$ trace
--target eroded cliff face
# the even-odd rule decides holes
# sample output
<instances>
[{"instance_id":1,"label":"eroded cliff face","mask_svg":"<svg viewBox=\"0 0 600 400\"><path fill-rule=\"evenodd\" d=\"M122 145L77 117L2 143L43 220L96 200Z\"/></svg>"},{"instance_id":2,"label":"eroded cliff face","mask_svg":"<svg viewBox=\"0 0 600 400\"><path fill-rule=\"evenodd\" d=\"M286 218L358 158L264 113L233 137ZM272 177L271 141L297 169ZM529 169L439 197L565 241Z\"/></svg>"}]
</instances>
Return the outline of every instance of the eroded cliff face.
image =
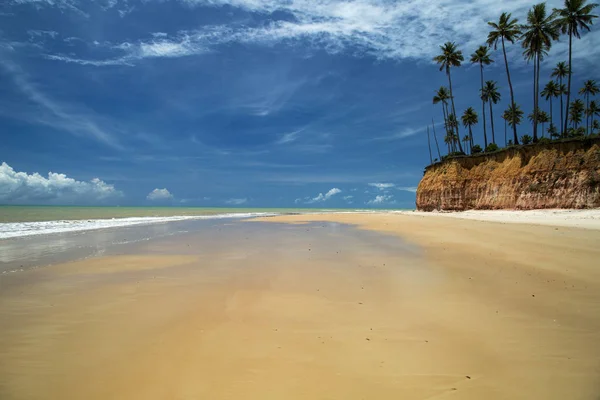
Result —
<instances>
[{"instance_id":1,"label":"eroded cliff face","mask_svg":"<svg viewBox=\"0 0 600 400\"><path fill-rule=\"evenodd\" d=\"M583 141L579 140L509 149L488 155L457 158L427 167L423 178L418 186L416 205L419 210L513 209L572 208L600 208L600 139L589 139Z\"/></svg>"}]
</instances>

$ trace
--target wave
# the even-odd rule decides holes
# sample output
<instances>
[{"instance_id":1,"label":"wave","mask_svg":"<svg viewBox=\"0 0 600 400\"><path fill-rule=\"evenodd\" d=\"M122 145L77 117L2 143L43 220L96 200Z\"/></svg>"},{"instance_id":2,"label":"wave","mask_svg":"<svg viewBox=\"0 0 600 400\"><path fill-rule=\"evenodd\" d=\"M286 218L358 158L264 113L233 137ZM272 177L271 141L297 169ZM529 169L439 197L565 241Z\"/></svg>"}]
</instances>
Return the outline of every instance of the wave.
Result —
<instances>
[{"instance_id":1,"label":"wave","mask_svg":"<svg viewBox=\"0 0 600 400\"><path fill-rule=\"evenodd\" d=\"M280 215L277 213L257 212L255 213L231 213L208 215L190 216L148 217L132 217L105 219L73 220L42 221L32 222L20 222L0 223L0 239L16 238L28 236L82 231L150 224L163 223L190 220L223 219L237 219Z\"/></svg>"}]
</instances>

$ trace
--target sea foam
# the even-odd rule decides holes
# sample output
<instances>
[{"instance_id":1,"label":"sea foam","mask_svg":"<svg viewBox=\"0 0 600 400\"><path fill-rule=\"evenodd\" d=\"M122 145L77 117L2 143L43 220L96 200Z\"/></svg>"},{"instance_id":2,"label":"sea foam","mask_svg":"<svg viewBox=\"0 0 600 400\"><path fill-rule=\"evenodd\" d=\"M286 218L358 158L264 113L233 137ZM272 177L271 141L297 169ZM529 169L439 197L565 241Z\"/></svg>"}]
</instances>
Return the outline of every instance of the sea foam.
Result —
<instances>
[{"instance_id":1,"label":"sea foam","mask_svg":"<svg viewBox=\"0 0 600 400\"><path fill-rule=\"evenodd\" d=\"M71 232L111 228L139 225L161 223L190 220L223 219L227 218L236 219L279 215L276 213L229 213L208 215L192 216L145 217L133 217L106 219L72 220L41 221L31 222L18 222L0 223L0 239L16 238L27 236Z\"/></svg>"}]
</instances>

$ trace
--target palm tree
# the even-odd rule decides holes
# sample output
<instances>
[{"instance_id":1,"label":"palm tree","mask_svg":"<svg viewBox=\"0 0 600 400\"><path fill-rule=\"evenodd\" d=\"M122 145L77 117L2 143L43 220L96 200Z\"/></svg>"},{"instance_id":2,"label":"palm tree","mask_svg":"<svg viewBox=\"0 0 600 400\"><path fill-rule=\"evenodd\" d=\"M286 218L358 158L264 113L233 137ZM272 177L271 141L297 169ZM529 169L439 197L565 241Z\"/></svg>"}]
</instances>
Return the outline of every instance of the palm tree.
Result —
<instances>
[{"instance_id":1,"label":"palm tree","mask_svg":"<svg viewBox=\"0 0 600 400\"><path fill-rule=\"evenodd\" d=\"M447 122L447 126L448 134L452 139L453 152L454 151L456 151L456 143L460 144L460 142L458 132L458 122L455 115L453 114L452 114L448 116ZM459 146L461 152L463 152L462 147L463 146Z\"/></svg>"},{"instance_id":2,"label":"palm tree","mask_svg":"<svg viewBox=\"0 0 600 400\"><path fill-rule=\"evenodd\" d=\"M573 127L575 130L578 128L578 124L582 122L582 118L584 111L584 106L583 102L579 99L576 99L571 105L569 109L569 119L573 125Z\"/></svg>"},{"instance_id":3,"label":"palm tree","mask_svg":"<svg viewBox=\"0 0 600 400\"><path fill-rule=\"evenodd\" d=\"M498 90L496 81L485 81L485 85L482 93L482 97L485 101L489 103L490 112L490 116L492 136L492 143L496 143L495 141L495 137L494 122L492 104L496 104L501 100L501 96ZM487 147L487 141L484 146Z\"/></svg>"},{"instance_id":4,"label":"palm tree","mask_svg":"<svg viewBox=\"0 0 600 400\"><path fill-rule=\"evenodd\" d=\"M544 88L541 92L541 96L542 95L546 101L550 101L550 124L553 125L553 112L552 101L553 97L559 97L560 93L559 87L553 79L546 84Z\"/></svg>"},{"instance_id":5,"label":"palm tree","mask_svg":"<svg viewBox=\"0 0 600 400\"><path fill-rule=\"evenodd\" d=\"M505 110L507 123L512 127L514 128L515 125L519 125L522 121L522 118L524 114L519 105L517 104L511 104L507 110L506 111ZM514 143L517 144L519 143Z\"/></svg>"},{"instance_id":6,"label":"palm tree","mask_svg":"<svg viewBox=\"0 0 600 400\"><path fill-rule=\"evenodd\" d=\"M593 19L598 17L590 13L599 5L595 3L586 4L588 0L564 0L564 8L560 9L553 9L553 13L556 20L556 24L560 29L563 34L569 34L569 49L567 94L566 115L569 115L572 71L572 37L581 38L580 29L589 31L590 27L593 23ZM567 129L567 123L565 119L564 126L565 133Z\"/></svg>"},{"instance_id":7,"label":"palm tree","mask_svg":"<svg viewBox=\"0 0 600 400\"><path fill-rule=\"evenodd\" d=\"M474 143L473 144L472 126L478 123L478 116L474 109L470 106L463 114L461 118L462 120L463 125L468 128L469 134L470 140L471 138L470 145L470 150L472 154L472 150Z\"/></svg>"},{"instance_id":8,"label":"palm tree","mask_svg":"<svg viewBox=\"0 0 600 400\"><path fill-rule=\"evenodd\" d=\"M596 131L600 130L600 121L596 120L594 120L592 124L592 133Z\"/></svg>"},{"instance_id":9,"label":"palm tree","mask_svg":"<svg viewBox=\"0 0 600 400\"><path fill-rule=\"evenodd\" d=\"M451 98L447 88L442 85L436 92L433 98L433 104L441 103L443 112L444 124L445 129L447 134L448 132L447 120L448 114L447 115L448 110L447 107L448 103L448 99Z\"/></svg>"},{"instance_id":10,"label":"palm tree","mask_svg":"<svg viewBox=\"0 0 600 400\"><path fill-rule=\"evenodd\" d=\"M597 104L595 100L592 100L589 104L589 105L586 111L586 115L591 118L591 127L592 127L591 131L593 134L593 130L594 122L598 122L594 120L594 116L599 115L600 115L600 105Z\"/></svg>"},{"instance_id":11,"label":"palm tree","mask_svg":"<svg viewBox=\"0 0 600 400\"><path fill-rule=\"evenodd\" d=\"M450 98L452 106L452 113L456 119L456 113L453 94L451 76L450 71L451 67L459 67L464 59L462 52L459 50L454 42L447 42L440 47L443 53L433 58L436 63L440 64L440 71L445 70L449 82ZM463 151L462 146L459 139L458 141L459 148L462 153ZM457 123L456 129L456 133L459 134L458 125Z\"/></svg>"},{"instance_id":12,"label":"palm tree","mask_svg":"<svg viewBox=\"0 0 600 400\"><path fill-rule=\"evenodd\" d=\"M508 110L505 110L501 116L502 119L504 119L504 132L505 144L505 148L508 144L507 143L507 121L509 117Z\"/></svg>"},{"instance_id":13,"label":"palm tree","mask_svg":"<svg viewBox=\"0 0 600 400\"><path fill-rule=\"evenodd\" d=\"M548 123L550 120L550 118L548 114L543 110L539 110L537 117L537 122L542 124L542 135L540 136L544 137L545 123Z\"/></svg>"},{"instance_id":14,"label":"palm tree","mask_svg":"<svg viewBox=\"0 0 600 400\"><path fill-rule=\"evenodd\" d=\"M469 153L473 154L472 153L472 139L470 135L465 135L462 140L465 145L465 149L470 143L470 149Z\"/></svg>"},{"instance_id":15,"label":"palm tree","mask_svg":"<svg viewBox=\"0 0 600 400\"><path fill-rule=\"evenodd\" d=\"M445 135L444 140L444 141L447 145L448 149L448 154L452 153L453 151L453 143L454 143L453 139L453 135L449 133L450 134Z\"/></svg>"},{"instance_id":16,"label":"palm tree","mask_svg":"<svg viewBox=\"0 0 600 400\"><path fill-rule=\"evenodd\" d=\"M527 119L531 122L534 127L537 122L537 118L538 120L537 114L539 114L539 110L534 109L534 110L527 115Z\"/></svg>"},{"instance_id":17,"label":"palm tree","mask_svg":"<svg viewBox=\"0 0 600 400\"><path fill-rule=\"evenodd\" d=\"M489 47L485 46L480 46L471 56L471 63L479 63L480 67L481 93L479 94L483 94L484 84L483 66L491 64L493 61L490 56L489 51ZM485 105L486 101L484 99L481 95L482 105L483 129L485 146L487 147L486 117L485 116Z\"/></svg>"},{"instance_id":18,"label":"palm tree","mask_svg":"<svg viewBox=\"0 0 600 400\"><path fill-rule=\"evenodd\" d=\"M552 72L551 77L555 78L555 77L559 79L559 89L561 92L560 97L561 119L560 130L561 128L561 136L564 136L566 132L565 133L566 124L563 113L564 108L563 103L563 96L566 92L566 87L563 83L563 79L569 75L569 68L565 62L558 62L556 66Z\"/></svg>"},{"instance_id":19,"label":"palm tree","mask_svg":"<svg viewBox=\"0 0 600 400\"><path fill-rule=\"evenodd\" d=\"M600 89L594 80L588 80L584 82L584 86L579 90L579 94L585 96L586 100L586 111L590 106L590 95L596 95L600 90ZM586 131L589 135L589 115L586 115Z\"/></svg>"},{"instance_id":20,"label":"palm tree","mask_svg":"<svg viewBox=\"0 0 600 400\"><path fill-rule=\"evenodd\" d=\"M433 134L435 142L438 155L438 159L441 160L441 154L439 148L437 137L435 129L435 124L433 118L432 119L432 124Z\"/></svg>"},{"instance_id":21,"label":"palm tree","mask_svg":"<svg viewBox=\"0 0 600 400\"><path fill-rule=\"evenodd\" d=\"M501 41L505 64L509 87L510 88L511 102L513 109L516 109L516 104L514 98L514 94L510 76L505 46L505 41L508 41L514 44L519 37L521 33L518 23L518 19L511 19L511 13L502 13L499 19L498 23L492 22L488 22L488 25L492 27L492 31L488 34L487 41L488 46L494 46L494 49L497 49L498 41ZM518 139L516 126L519 124L513 124L514 143L518 145Z\"/></svg>"},{"instance_id":22,"label":"palm tree","mask_svg":"<svg viewBox=\"0 0 600 400\"><path fill-rule=\"evenodd\" d=\"M559 36L557 27L553 22L553 16L548 16L546 12L546 7L545 3L540 3L533 6L527 15L527 24L523 26L522 47L527 50L524 53L527 59L533 59L534 67L534 103L533 107L537 110L539 107L539 74L540 62L544 55L550 50L553 40L557 40ZM539 113L533 113L534 120L533 129L533 141L537 142L538 138L537 131L537 127L538 123L537 118Z\"/></svg>"}]
</instances>

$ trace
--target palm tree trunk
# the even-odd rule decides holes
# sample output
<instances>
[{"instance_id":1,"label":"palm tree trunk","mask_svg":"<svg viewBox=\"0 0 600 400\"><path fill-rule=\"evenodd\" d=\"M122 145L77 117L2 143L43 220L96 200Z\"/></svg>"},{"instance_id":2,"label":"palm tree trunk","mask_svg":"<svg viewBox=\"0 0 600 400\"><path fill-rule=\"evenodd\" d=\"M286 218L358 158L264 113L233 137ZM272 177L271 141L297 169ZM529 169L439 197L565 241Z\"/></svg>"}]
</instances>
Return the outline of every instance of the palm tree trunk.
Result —
<instances>
[{"instance_id":1,"label":"palm tree trunk","mask_svg":"<svg viewBox=\"0 0 600 400\"><path fill-rule=\"evenodd\" d=\"M572 30L573 29L569 28L569 66L568 75L567 94L567 98L565 114L564 129L564 135L566 135L567 129L567 120L569 112L570 98L571 86L572 64Z\"/></svg>"},{"instance_id":2,"label":"palm tree trunk","mask_svg":"<svg viewBox=\"0 0 600 400\"><path fill-rule=\"evenodd\" d=\"M514 94L510 76L507 58L506 52L505 48L504 37L502 37L502 46L505 63L505 64L507 75L510 90L511 100L511 104L514 110L516 109L516 105L514 99ZM519 144L518 140L516 124L513 124L512 127L513 127L514 143L515 145Z\"/></svg>"},{"instance_id":3,"label":"palm tree trunk","mask_svg":"<svg viewBox=\"0 0 600 400\"><path fill-rule=\"evenodd\" d=\"M481 90L482 106L483 126L484 139L485 147L487 147L487 142L486 123L485 106L485 102L482 95L483 93L484 80L483 73L483 65L481 61L480 64L480 68L481 86Z\"/></svg>"},{"instance_id":4,"label":"palm tree trunk","mask_svg":"<svg viewBox=\"0 0 600 400\"><path fill-rule=\"evenodd\" d=\"M430 158L430 165L433 164L432 154L431 150L430 137L429 127L427 125L427 131L428 147Z\"/></svg>"},{"instance_id":5,"label":"palm tree trunk","mask_svg":"<svg viewBox=\"0 0 600 400\"><path fill-rule=\"evenodd\" d=\"M541 136L543 139L544 135L544 129L545 125L543 121L541 124L542 124L542 131Z\"/></svg>"},{"instance_id":6,"label":"palm tree trunk","mask_svg":"<svg viewBox=\"0 0 600 400\"><path fill-rule=\"evenodd\" d=\"M507 122L505 118L504 123L504 132L505 144L505 148L507 145Z\"/></svg>"},{"instance_id":7,"label":"palm tree trunk","mask_svg":"<svg viewBox=\"0 0 600 400\"><path fill-rule=\"evenodd\" d=\"M536 66L535 87L535 109L536 111L534 115L535 124L533 141L534 143L538 141L537 129L538 125L539 109L539 91L540 93L539 86L540 64L540 54L538 53L536 57L536 62L537 68ZM543 136L543 124L542 126L542 138Z\"/></svg>"},{"instance_id":8,"label":"palm tree trunk","mask_svg":"<svg viewBox=\"0 0 600 400\"><path fill-rule=\"evenodd\" d=\"M472 154L473 140L472 129L470 124L469 126L469 136L470 150L470 154Z\"/></svg>"},{"instance_id":9,"label":"palm tree trunk","mask_svg":"<svg viewBox=\"0 0 600 400\"><path fill-rule=\"evenodd\" d=\"M563 100L563 93L561 88L560 101L560 136L563 137L564 135L564 129L565 123L563 113L564 109ZM559 80L559 84L562 89L562 77L560 77Z\"/></svg>"},{"instance_id":10,"label":"palm tree trunk","mask_svg":"<svg viewBox=\"0 0 600 400\"><path fill-rule=\"evenodd\" d=\"M492 133L492 143L495 143L495 138L494 121L493 117L492 100L488 101L490 110L491 131ZM487 145L486 146L487 148Z\"/></svg>"},{"instance_id":11,"label":"palm tree trunk","mask_svg":"<svg viewBox=\"0 0 600 400\"><path fill-rule=\"evenodd\" d=\"M433 134L435 142L438 155L438 160L441 160L441 155L439 147L435 130L435 125L432 117L432 124Z\"/></svg>"},{"instance_id":12,"label":"palm tree trunk","mask_svg":"<svg viewBox=\"0 0 600 400\"><path fill-rule=\"evenodd\" d=\"M554 96L550 96L550 118L551 116L550 124L551 128L553 125L553 114L552 97ZM552 139L551 134L549 134L549 138Z\"/></svg>"},{"instance_id":13,"label":"palm tree trunk","mask_svg":"<svg viewBox=\"0 0 600 400\"><path fill-rule=\"evenodd\" d=\"M586 118L586 134L589 135L589 117L588 113L589 107L589 93L586 93L586 108L585 112Z\"/></svg>"},{"instance_id":14,"label":"palm tree trunk","mask_svg":"<svg viewBox=\"0 0 600 400\"><path fill-rule=\"evenodd\" d=\"M449 88L452 106L452 111L455 118L457 122L456 127L455 127L458 140L457 140L460 152L464 152L462 146L460 142L460 136L458 124L458 120L455 108L453 92L452 87L451 77L450 70L451 69L447 68L447 72L449 83Z\"/></svg>"},{"instance_id":15,"label":"palm tree trunk","mask_svg":"<svg viewBox=\"0 0 600 400\"><path fill-rule=\"evenodd\" d=\"M533 59L533 143L537 142L537 93L537 83L536 79L537 75L537 54L534 54Z\"/></svg>"}]
</instances>

